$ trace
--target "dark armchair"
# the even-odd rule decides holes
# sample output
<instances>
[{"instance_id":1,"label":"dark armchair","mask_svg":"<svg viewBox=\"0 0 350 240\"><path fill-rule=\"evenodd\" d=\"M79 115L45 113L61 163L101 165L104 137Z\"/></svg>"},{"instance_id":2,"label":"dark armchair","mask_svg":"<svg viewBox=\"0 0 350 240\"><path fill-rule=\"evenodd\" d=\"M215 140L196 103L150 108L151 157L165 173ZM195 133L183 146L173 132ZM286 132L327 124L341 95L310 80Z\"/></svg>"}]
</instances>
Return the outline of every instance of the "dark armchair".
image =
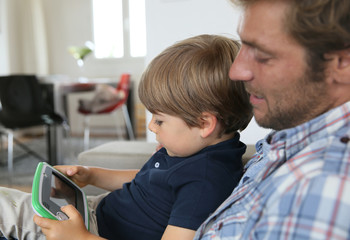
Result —
<instances>
[{"instance_id":1,"label":"dark armchair","mask_svg":"<svg viewBox=\"0 0 350 240\"><path fill-rule=\"evenodd\" d=\"M57 125L68 127L67 122L60 115L56 114L48 103L37 77L33 75L10 75L8 76L0 76L0 134L7 135L8 145L8 170L10 175L12 175L13 169L13 141L18 146L24 149L27 153L36 157L42 161L45 160L41 156L30 149L13 136L16 130L37 126L46 126L47 152L47 161L51 164L56 164L56 156L55 129Z\"/></svg>"}]
</instances>

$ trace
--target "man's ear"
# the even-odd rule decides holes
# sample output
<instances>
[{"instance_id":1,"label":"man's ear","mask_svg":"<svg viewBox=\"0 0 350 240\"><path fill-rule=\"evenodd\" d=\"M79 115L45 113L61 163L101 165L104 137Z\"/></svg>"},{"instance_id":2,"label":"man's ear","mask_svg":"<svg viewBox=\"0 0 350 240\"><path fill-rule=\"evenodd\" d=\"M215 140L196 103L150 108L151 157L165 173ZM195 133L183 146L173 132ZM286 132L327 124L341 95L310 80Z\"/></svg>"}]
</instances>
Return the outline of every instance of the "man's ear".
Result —
<instances>
[{"instance_id":1,"label":"man's ear","mask_svg":"<svg viewBox=\"0 0 350 240\"><path fill-rule=\"evenodd\" d=\"M330 61L328 66L330 67L329 70L332 81L339 83L346 84L350 84L350 48L346 49L345 49L330 53L324 55L326 59Z\"/></svg>"},{"instance_id":2,"label":"man's ear","mask_svg":"<svg viewBox=\"0 0 350 240\"><path fill-rule=\"evenodd\" d=\"M203 112L200 118L200 122L201 126L200 129L200 133L202 138L205 138L209 136L213 133L216 128L217 124L217 120L216 116L208 112Z\"/></svg>"}]
</instances>

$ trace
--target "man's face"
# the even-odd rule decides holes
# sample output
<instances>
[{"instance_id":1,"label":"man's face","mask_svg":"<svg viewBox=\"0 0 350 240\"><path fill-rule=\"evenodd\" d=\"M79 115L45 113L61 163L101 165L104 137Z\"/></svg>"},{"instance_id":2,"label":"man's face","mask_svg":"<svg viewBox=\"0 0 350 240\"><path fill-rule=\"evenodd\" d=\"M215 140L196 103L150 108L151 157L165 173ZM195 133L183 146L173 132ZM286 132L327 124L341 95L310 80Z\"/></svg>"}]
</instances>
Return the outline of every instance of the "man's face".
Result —
<instances>
[{"instance_id":1,"label":"man's face","mask_svg":"<svg viewBox=\"0 0 350 240\"><path fill-rule=\"evenodd\" d=\"M246 89L250 94L250 101L253 107L254 116L259 125L263 127L270 128L278 130L293 127L309 120L315 117L329 109L329 100L325 80L313 81L317 78L324 78L322 73L318 74L309 69L306 59L306 50L289 36L285 29L284 19L288 5L283 1L258 1L246 9L245 14L240 25L239 32L242 42L242 47L237 57L230 70L230 78L233 80L244 81Z\"/></svg>"}]
</instances>

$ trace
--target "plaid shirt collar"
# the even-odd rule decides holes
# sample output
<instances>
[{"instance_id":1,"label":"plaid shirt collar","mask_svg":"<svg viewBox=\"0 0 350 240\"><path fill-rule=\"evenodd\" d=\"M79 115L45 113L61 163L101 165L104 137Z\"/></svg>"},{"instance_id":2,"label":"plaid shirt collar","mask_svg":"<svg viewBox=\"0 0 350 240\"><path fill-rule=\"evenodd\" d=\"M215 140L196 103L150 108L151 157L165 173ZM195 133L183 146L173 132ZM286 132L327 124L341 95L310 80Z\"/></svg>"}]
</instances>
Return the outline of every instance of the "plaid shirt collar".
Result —
<instances>
[{"instance_id":1,"label":"plaid shirt collar","mask_svg":"<svg viewBox=\"0 0 350 240\"><path fill-rule=\"evenodd\" d=\"M293 161L295 155L299 154L301 150L307 149L310 144L316 140L325 138L336 134L334 133L339 130L339 126L350 126L350 101L323 114L307 122L296 127L271 133L267 136L267 140L270 144L270 152L268 153L269 161L268 166L260 177L262 180L266 178L288 159L288 161ZM317 152L316 148L313 152Z\"/></svg>"},{"instance_id":2,"label":"plaid shirt collar","mask_svg":"<svg viewBox=\"0 0 350 240\"><path fill-rule=\"evenodd\" d=\"M253 178L251 178L235 189L231 195L217 210L212 216L208 218L204 224L199 229L195 239L199 238L203 234L215 223L215 219L228 208L230 208L236 201L249 195L250 189L256 189L262 181L275 172L285 161L292 162L299 158L307 157L307 155L303 156L303 151L306 154L312 154L321 150L316 148L311 151L308 145L318 139L326 139L327 137L336 135L340 128L349 127L350 125L350 101L342 105L329 111L310 121L296 127L271 133L262 142L264 145L269 143L270 147L260 147L254 157L249 163L252 165L256 162L262 160L267 156L266 166ZM267 153L262 151L268 149ZM241 235L237 231L235 234Z\"/></svg>"}]
</instances>

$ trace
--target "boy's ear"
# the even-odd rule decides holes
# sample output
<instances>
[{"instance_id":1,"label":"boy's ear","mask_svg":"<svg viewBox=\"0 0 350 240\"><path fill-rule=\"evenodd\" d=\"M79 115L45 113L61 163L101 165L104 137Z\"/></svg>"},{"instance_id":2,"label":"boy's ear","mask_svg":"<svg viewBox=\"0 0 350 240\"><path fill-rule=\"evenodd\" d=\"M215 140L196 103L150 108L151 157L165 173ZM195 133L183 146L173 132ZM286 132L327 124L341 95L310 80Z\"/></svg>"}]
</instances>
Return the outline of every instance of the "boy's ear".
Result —
<instances>
[{"instance_id":1,"label":"boy's ear","mask_svg":"<svg viewBox=\"0 0 350 240\"><path fill-rule=\"evenodd\" d=\"M201 128L200 126L200 133L202 138L205 138L209 136L213 133L216 128L217 124L217 120L216 116L208 112L203 112L200 119Z\"/></svg>"},{"instance_id":2,"label":"boy's ear","mask_svg":"<svg viewBox=\"0 0 350 240\"><path fill-rule=\"evenodd\" d=\"M337 51L333 53L326 54L324 55L326 59L330 60L330 61L329 65L331 69L330 70L332 74L331 77L335 82L340 83L349 84L350 82L350 77L349 79L350 73L350 48L346 49L345 49Z\"/></svg>"}]
</instances>

